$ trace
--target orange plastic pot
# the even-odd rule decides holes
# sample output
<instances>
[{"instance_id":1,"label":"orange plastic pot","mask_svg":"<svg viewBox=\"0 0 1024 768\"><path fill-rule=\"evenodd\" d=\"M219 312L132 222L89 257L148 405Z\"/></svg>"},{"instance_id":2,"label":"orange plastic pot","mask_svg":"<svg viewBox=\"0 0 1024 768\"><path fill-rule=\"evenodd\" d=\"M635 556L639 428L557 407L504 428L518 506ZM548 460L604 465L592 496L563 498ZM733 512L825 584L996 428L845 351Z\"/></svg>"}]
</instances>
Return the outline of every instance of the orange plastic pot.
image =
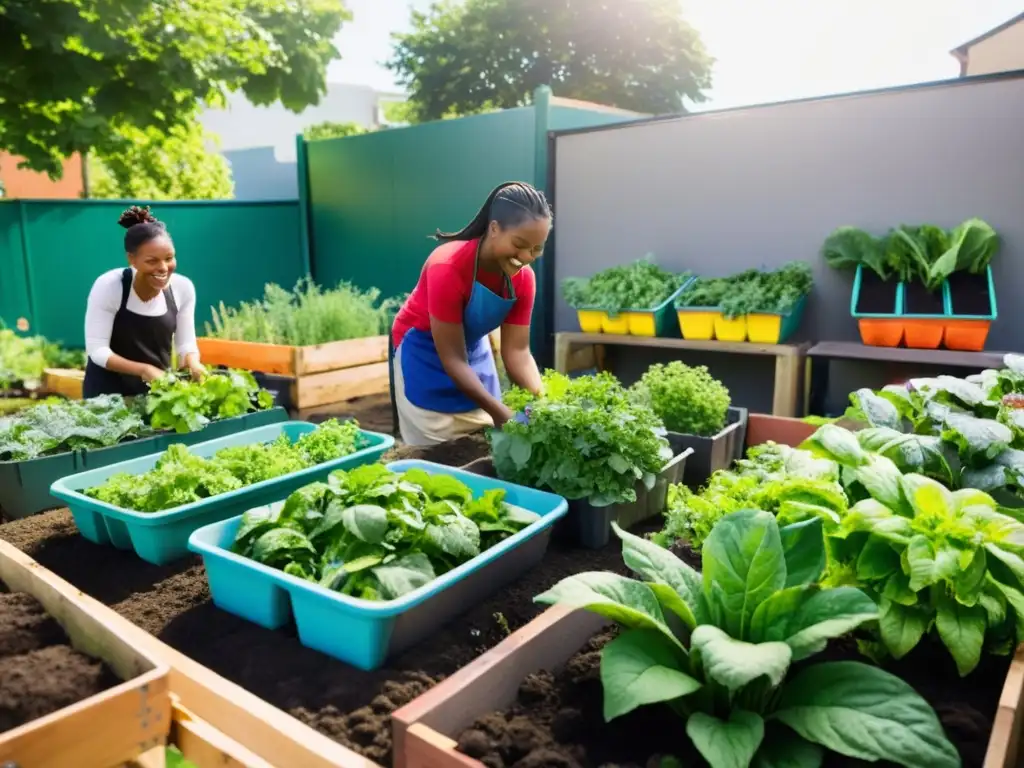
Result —
<instances>
[{"instance_id":1,"label":"orange plastic pot","mask_svg":"<svg viewBox=\"0 0 1024 768\"><path fill-rule=\"evenodd\" d=\"M893 319L859 319L858 324L861 338L863 343L870 346L895 347L899 346L904 334L903 320Z\"/></svg>"},{"instance_id":2,"label":"orange plastic pot","mask_svg":"<svg viewBox=\"0 0 1024 768\"><path fill-rule=\"evenodd\" d=\"M906 347L917 349L937 349L942 344L946 321L942 319L916 319L903 318L904 340Z\"/></svg>"},{"instance_id":3,"label":"orange plastic pot","mask_svg":"<svg viewBox=\"0 0 1024 768\"><path fill-rule=\"evenodd\" d=\"M947 349L965 351L980 351L984 349L991 324L990 320L958 320L950 319L945 322L944 342Z\"/></svg>"}]
</instances>

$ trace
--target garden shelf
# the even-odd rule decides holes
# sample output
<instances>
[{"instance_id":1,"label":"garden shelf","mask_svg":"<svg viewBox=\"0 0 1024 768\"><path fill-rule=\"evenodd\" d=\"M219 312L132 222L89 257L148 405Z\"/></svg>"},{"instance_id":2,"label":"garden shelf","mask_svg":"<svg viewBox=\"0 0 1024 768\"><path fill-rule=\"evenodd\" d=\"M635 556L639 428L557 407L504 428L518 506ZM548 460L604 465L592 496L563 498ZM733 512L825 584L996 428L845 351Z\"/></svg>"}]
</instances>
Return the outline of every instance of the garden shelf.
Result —
<instances>
[{"instance_id":1,"label":"garden shelf","mask_svg":"<svg viewBox=\"0 0 1024 768\"><path fill-rule=\"evenodd\" d=\"M161 747L165 742L171 707L169 666L148 649L121 634L106 609L64 583L59 586L53 583L54 577L12 546L0 540L0 578L12 591L32 595L63 628L75 649L93 658L102 660L125 682L50 714L0 734L0 765L16 764L22 767L72 765L76 768L107 768L135 759L153 747Z\"/></svg>"},{"instance_id":2,"label":"garden shelf","mask_svg":"<svg viewBox=\"0 0 1024 768\"><path fill-rule=\"evenodd\" d=\"M198 528L239 514L250 508L281 499L300 487L324 479L334 470L350 468L375 461L395 443L392 437L374 432L360 431L365 447L348 456L162 512L146 513L122 509L87 496L81 491L101 484L113 475L120 473L139 475L152 469L162 454L156 453L62 478L53 484L51 493L66 503L82 536L95 544L110 544L119 549L132 550L142 559L160 566L187 556L189 537ZM293 442L302 435L316 430L317 426L306 422L283 422L192 445L191 452L206 458L227 447L270 442L284 434Z\"/></svg>"},{"instance_id":3,"label":"garden shelf","mask_svg":"<svg viewBox=\"0 0 1024 768\"><path fill-rule=\"evenodd\" d=\"M386 466L396 473L416 468L435 474L451 475L466 484L477 498L487 490L498 488L506 490L506 503L540 514L540 519L470 560L396 600L378 602L355 599L233 553L231 549L242 515L195 530L189 541L189 548L203 556L213 600L217 607L272 630L285 626L294 617L300 643L364 670L378 669L388 658L422 641L450 620L537 565L547 550L553 524L568 511L564 498L434 463L410 460L390 463Z\"/></svg>"},{"instance_id":4,"label":"garden shelf","mask_svg":"<svg viewBox=\"0 0 1024 768\"><path fill-rule=\"evenodd\" d=\"M386 393L389 389L388 358L388 336L376 336L308 346L292 346L228 340L204 337L197 340L203 362L209 365L239 368L270 375L269 379L257 378L262 383L265 379L271 385L266 388L278 391L278 404L297 410L308 409L369 395Z\"/></svg>"},{"instance_id":5,"label":"garden shelf","mask_svg":"<svg viewBox=\"0 0 1024 768\"><path fill-rule=\"evenodd\" d=\"M30 760L20 752L13 757L0 746L0 760L21 758L23 767L67 765L66 755L81 749L83 760L74 762L75 768L110 768L121 763L122 768L155 768L164 766L164 743L176 745L186 758L201 768L282 768L289 765L305 768L379 768L376 764L352 752L284 712L177 651L59 577L11 545L0 540L0 576L18 591L38 590L33 594L50 610L42 595L46 595L68 614L82 612L89 616L87 628L97 621L105 629L88 633L91 643L104 642L109 636L111 648L126 644L167 671L163 679L169 683L164 692L168 707L150 720L152 748L145 752L146 741L136 745L130 756L105 759L112 743L134 738L138 731L125 729L122 719L120 735L115 721L97 723L97 728L72 734L78 741L63 755L66 760ZM131 715L138 717L146 713L137 695ZM69 734L56 737L55 746L66 745ZM89 747L95 743L94 761L85 759ZM161 694L158 686L150 686L150 695Z\"/></svg>"},{"instance_id":6,"label":"garden shelf","mask_svg":"<svg viewBox=\"0 0 1024 768\"><path fill-rule=\"evenodd\" d=\"M636 484L636 501L599 507L591 505L585 498L568 501L568 513L555 525L554 536L567 545L599 550L608 544L612 537L611 523L615 522L623 528L628 529L639 523L662 514L666 506L668 486L682 482L686 472L686 467L694 452L693 448L683 448L663 467L650 490L646 489L641 481ZM491 457L482 457L462 467L465 471L491 478L497 477Z\"/></svg>"},{"instance_id":7,"label":"garden shelf","mask_svg":"<svg viewBox=\"0 0 1024 768\"><path fill-rule=\"evenodd\" d=\"M52 485L62 478L87 470L97 469L136 458L162 452L172 444L191 445L242 431L285 421L288 415L284 409L276 408L212 422L202 429L191 433L162 432L150 436L127 441L105 448L77 450L29 460L0 462L0 513L7 518L20 519L58 506L58 501L51 494Z\"/></svg>"}]
</instances>

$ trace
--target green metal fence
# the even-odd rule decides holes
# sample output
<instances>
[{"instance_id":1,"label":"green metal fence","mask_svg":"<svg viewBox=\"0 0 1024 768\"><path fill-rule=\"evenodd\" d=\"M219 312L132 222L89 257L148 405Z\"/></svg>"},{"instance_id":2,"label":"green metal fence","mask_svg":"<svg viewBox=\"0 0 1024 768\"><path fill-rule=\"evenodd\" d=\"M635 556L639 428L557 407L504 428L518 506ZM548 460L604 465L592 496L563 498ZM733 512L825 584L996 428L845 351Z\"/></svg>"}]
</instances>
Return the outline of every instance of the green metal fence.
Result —
<instances>
[{"instance_id":1,"label":"green metal fence","mask_svg":"<svg viewBox=\"0 0 1024 768\"><path fill-rule=\"evenodd\" d=\"M437 229L458 230L473 217L488 194L499 182L522 180L543 188L547 173L546 144L548 131L631 119L634 115L558 105L547 88L540 88L535 95L533 106L344 138L306 142L299 138L299 190L308 224L308 245L314 274L319 283L330 286L343 279L363 288L377 286L385 296L404 294L413 288L425 261L435 244L427 238ZM534 313L534 344L544 337L543 312ZM544 306L549 288L539 278L537 308Z\"/></svg>"},{"instance_id":2,"label":"green metal fence","mask_svg":"<svg viewBox=\"0 0 1024 768\"><path fill-rule=\"evenodd\" d=\"M0 203L0 320L13 327L21 317L29 321L29 332L75 347L83 347L85 303L94 279L104 271L126 265L123 244L124 230L116 223L122 210L136 201L87 200L13 200ZM301 245L299 201L186 201L151 203L154 214L166 223L176 245L179 272L195 282L198 300L196 319L199 332L210 317L209 308L221 301L230 304L259 297L269 281L289 288L310 270Z\"/></svg>"}]
</instances>

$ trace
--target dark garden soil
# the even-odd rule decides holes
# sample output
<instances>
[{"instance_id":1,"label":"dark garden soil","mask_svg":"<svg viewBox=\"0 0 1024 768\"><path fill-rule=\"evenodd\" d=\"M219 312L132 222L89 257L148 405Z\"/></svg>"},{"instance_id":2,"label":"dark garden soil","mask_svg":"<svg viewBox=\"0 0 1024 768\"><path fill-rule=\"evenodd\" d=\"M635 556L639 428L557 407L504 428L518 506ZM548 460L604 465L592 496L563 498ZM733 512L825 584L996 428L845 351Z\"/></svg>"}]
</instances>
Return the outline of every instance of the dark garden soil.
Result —
<instances>
[{"instance_id":1,"label":"dark garden soil","mask_svg":"<svg viewBox=\"0 0 1024 768\"><path fill-rule=\"evenodd\" d=\"M862 270L861 283L861 288L856 309L858 313L875 314L891 314L895 313L897 285L896 281L884 282L873 272L869 270Z\"/></svg>"},{"instance_id":2,"label":"dark garden soil","mask_svg":"<svg viewBox=\"0 0 1024 768\"><path fill-rule=\"evenodd\" d=\"M706 765L686 738L680 736L683 731L678 716L665 706L645 707L605 724L602 711L603 696L599 674L600 650L617 632L612 628L597 634L559 670L533 673L521 685L516 702L506 711L487 713L457 737L459 750L493 768L591 768L613 765L622 768L657 768L661 755L674 754L687 766ZM901 661L885 667L911 685L934 707L947 734L960 753L964 768L981 768L1004 680L1009 666L1009 658L987 657L966 681L960 678L946 650L937 643L927 642ZM842 639L804 663L849 660L865 662L852 640ZM825 759L825 768L849 768L866 764L832 753ZM895 764L880 762L879 767Z\"/></svg>"},{"instance_id":3,"label":"dark garden soil","mask_svg":"<svg viewBox=\"0 0 1024 768\"><path fill-rule=\"evenodd\" d=\"M986 316L991 313L988 278L987 273L976 275L965 272L955 272L948 279L953 315L975 315Z\"/></svg>"},{"instance_id":4,"label":"dark garden soil","mask_svg":"<svg viewBox=\"0 0 1024 768\"><path fill-rule=\"evenodd\" d=\"M353 418L358 421L361 428L367 430L391 435L393 427L392 407L389 394L373 395L305 412L303 419L315 423L320 423L330 418Z\"/></svg>"},{"instance_id":5,"label":"dark garden soil","mask_svg":"<svg viewBox=\"0 0 1024 768\"><path fill-rule=\"evenodd\" d=\"M927 290L924 285L915 281L905 282L905 303L904 312L908 315L944 315L943 295L941 289L933 292Z\"/></svg>"},{"instance_id":6,"label":"dark garden soil","mask_svg":"<svg viewBox=\"0 0 1024 768\"><path fill-rule=\"evenodd\" d=\"M21 549L48 568L168 644L360 754L382 765L391 765L390 712L407 703L537 616L543 609L531 599L564 577L586 570L609 570L626 573L617 539L601 550L564 549L553 543L541 565L482 604L467 607L467 612L428 640L373 672L363 672L300 645L293 627L271 632L213 607L204 570L198 557L167 566L153 566L128 553L91 544L80 537L68 511L56 510L0 526L0 537ZM431 460L450 458L435 450ZM465 463L461 454L454 463Z\"/></svg>"},{"instance_id":7,"label":"dark garden soil","mask_svg":"<svg viewBox=\"0 0 1024 768\"><path fill-rule=\"evenodd\" d=\"M418 447L403 445L398 445L383 456L382 460L386 462L410 459L441 463L451 466L463 466L475 460L489 455L489 445L483 431L478 431L435 446Z\"/></svg>"},{"instance_id":8,"label":"dark garden soil","mask_svg":"<svg viewBox=\"0 0 1024 768\"><path fill-rule=\"evenodd\" d=\"M0 581L0 707L0 734L76 703L119 684L117 677L103 662L92 659L74 650L60 625L47 614L39 602L27 594L10 592Z\"/></svg>"}]
</instances>

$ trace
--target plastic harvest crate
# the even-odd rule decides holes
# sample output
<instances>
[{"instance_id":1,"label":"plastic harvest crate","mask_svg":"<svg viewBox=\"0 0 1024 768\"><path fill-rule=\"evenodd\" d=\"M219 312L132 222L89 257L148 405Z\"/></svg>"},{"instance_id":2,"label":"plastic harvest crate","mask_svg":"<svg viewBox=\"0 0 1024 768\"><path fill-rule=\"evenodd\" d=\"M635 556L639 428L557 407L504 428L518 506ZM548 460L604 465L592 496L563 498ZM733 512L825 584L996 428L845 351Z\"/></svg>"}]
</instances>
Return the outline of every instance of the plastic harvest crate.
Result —
<instances>
[{"instance_id":1,"label":"plastic harvest crate","mask_svg":"<svg viewBox=\"0 0 1024 768\"><path fill-rule=\"evenodd\" d=\"M213 602L222 609L272 630L282 628L294 616L301 644L368 671L379 667L387 658L420 642L451 620L539 563L547 549L553 524L568 511L564 498L430 462L407 460L386 465L395 472L418 468L432 473L449 475L463 481L477 497L493 487L505 489L507 503L541 514L541 519L463 564L398 599L384 602L367 601L349 597L230 552L242 516L206 526L192 533L188 547L203 556Z\"/></svg>"},{"instance_id":2,"label":"plastic harvest crate","mask_svg":"<svg viewBox=\"0 0 1024 768\"><path fill-rule=\"evenodd\" d=\"M673 304L677 296L691 284L696 278L692 276L686 280L662 302L652 308L643 309L635 308L625 309L613 316L605 310L587 307L576 309L581 331L589 333L605 333L619 335L631 335L653 337L665 337L677 335L676 331Z\"/></svg>"},{"instance_id":3,"label":"plastic harvest crate","mask_svg":"<svg viewBox=\"0 0 1024 768\"><path fill-rule=\"evenodd\" d=\"M138 475L152 469L162 454L153 454L66 477L54 483L51 490L53 495L66 502L83 537L96 544L111 544L120 549L133 549L141 559L161 566L187 555L189 535L198 528L239 514L247 509L285 497L298 488L323 479L332 471L374 462L395 443L392 437L378 433L362 431L367 446L345 457L162 512L145 513L122 509L84 495L81 491L101 484L114 474L123 473ZM283 433L293 442L302 435L315 430L316 426L306 422L291 421L245 431L192 446L190 452L206 458L226 447L271 442Z\"/></svg>"},{"instance_id":4,"label":"plastic harvest crate","mask_svg":"<svg viewBox=\"0 0 1024 768\"><path fill-rule=\"evenodd\" d=\"M16 519L26 517L55 507L59 504L50 491L52 485L59 479L87 469L93 469L163 451L172 443L192 444L251 428L287 420L287 413L283 409L275 408L209 423L204 429L190 433L163 432L152 436L126 441L114 446L89 450L70 451L56 455L21 461L0 462L0 506L5 516Z\"/></svg>"}]
</instances>

